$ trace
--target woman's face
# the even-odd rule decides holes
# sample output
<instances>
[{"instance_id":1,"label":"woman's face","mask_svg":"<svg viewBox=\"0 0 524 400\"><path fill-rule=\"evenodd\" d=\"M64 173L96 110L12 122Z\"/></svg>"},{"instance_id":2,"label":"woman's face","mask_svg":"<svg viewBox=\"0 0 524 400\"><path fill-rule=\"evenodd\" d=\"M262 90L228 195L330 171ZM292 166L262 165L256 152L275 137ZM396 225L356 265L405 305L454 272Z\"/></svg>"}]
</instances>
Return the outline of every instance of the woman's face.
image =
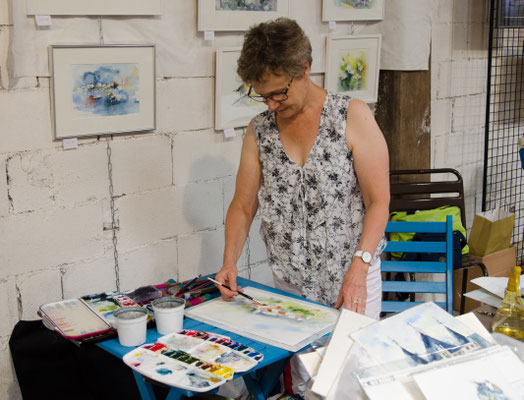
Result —
<instances>
[{"instance_id":1,"label":"woman's face","mask_svg":"<svg viewBox=\"0 0 524 400\"><path fill-rule=\"evenodd\" d=\"M278 98L280 93L287 91L286 93L288 98L286 100L278 101L268 97L264 102L270 111L275 111L279 117L288 118L293 116L301 110L302 106L302 102L299 94L300 92L299 87L303 78L298 78L283 74L284 75L276 75L270 74L263 83L253 84L252 87L255 92L260 95L267 96L274 95Z\"/></svg>"}]
</instances>

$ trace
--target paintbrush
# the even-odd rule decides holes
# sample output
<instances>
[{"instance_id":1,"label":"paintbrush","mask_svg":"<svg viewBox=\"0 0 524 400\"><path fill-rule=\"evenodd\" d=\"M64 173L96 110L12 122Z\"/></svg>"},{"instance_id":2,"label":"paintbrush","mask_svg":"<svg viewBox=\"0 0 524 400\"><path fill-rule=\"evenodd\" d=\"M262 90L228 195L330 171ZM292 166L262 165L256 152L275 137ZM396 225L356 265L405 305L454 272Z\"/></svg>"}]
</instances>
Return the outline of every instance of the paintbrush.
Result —
<instances>
[{"instance_id":1,"label":"paintbrush","mask_svg":"<svg viewBox=\"0 0 524 400\"><path fill-rule=\"evenodd\" d=\"M266 306L266 304L261 303L256 300L252 297L240 291L237 291L239 295L240 295L248 299L253 302L254 302L263 306ZM233 291L230 287L224 284L209 277L206 279L208 279L214 283L227 289L231 291Z\"/></svg>"}]
</instances>

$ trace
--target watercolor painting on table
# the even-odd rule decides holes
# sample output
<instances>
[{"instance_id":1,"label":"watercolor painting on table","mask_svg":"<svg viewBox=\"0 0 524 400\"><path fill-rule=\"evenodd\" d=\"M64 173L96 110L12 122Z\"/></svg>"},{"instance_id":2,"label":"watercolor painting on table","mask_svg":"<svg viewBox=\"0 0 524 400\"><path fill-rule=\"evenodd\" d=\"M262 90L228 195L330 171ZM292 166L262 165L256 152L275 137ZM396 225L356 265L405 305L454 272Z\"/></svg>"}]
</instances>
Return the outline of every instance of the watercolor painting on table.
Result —
<instances>
[{"instance_id":1,"label":"watercolor painting on table","mask_svg":"<svg viewBox=\"0 0 524 400\"><path fill-rule=\"evenodd\" d=\"M367 20L380 20L384 18L384 0L323 0L322 11L322 21L344 21Z\"/></svg>"},{"instance_id":2,"label":"watercolor painting on table","mask_svg":"<svg viewBox=\"0 0 524 400\"><path fill-rule=\"evenodd\" d=\"M220 130L230 128L244 127L248 125L251 119L258 114L266 110L267 106L264 103L253 100L247 96L250 87L242 81L236 72L238 58L240 55L241 47L236 48L228 48L218 49L216 53L215 118L215 129Z\"/></svg>"},{"instance_id":3,"label":"watercolor painting on table","mask_svg":"<svg viewBox=\"0 0 524 400\"><path fill-rule=\"evenodd\" d=\"M343 35L341 36L328 36L327 41L327 66L324 87L330 91L347 94L351 96L362 100L368 103L376 102L378 95L379 61L380 57L381 35Z\"/></svg>"},{"instance_id":4,"label":"watercolor painting on table","mask_svg":"<svg viewBox=\"0 0 524 400\"><path fill-rule=\"evenodd\" d=\"M339 312L333 308L281 295L251 287L246 287L243 292L255 298L258 304L242 297L238 296L231 302L215 299L186 310L186 316L227 330L252 339L291 351L297 351L323 335L332 331L338 318Z\"/></svg>"},{"instance_id":5,"label":"watercolor painting on table","mask_svg":"<svg viewBox=\"0 0 524 400\"><path fill-rule=\"evenodd\" d=\"M420 366L472 352L488 347L490 343L461 322L432 302L427 302L381 321L351 335L354 340L379 364L390 370L396 371Z\"/></svg>"}]
</instances>

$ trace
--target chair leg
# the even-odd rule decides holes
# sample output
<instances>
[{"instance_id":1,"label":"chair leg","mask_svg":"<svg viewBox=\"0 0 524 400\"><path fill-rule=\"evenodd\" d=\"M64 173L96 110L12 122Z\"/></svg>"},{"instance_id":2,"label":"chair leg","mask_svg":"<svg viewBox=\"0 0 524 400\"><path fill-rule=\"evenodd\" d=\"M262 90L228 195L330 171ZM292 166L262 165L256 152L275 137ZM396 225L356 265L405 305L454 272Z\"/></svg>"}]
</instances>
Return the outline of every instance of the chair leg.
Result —
<instances>
[{"instance_id":1,"label":"chair leg","mask_svg":"<svg viewBox=\"0 0 524 400\"><path fill-rule=\"evenodd\" d=\"M460 308L459 312L461 316L464 313L465 305L465 297L464 295L466 291L468 274L468 270L469 269L465 268L463 269L462 284L460 302Z\"/></svg>"}]
</instances>

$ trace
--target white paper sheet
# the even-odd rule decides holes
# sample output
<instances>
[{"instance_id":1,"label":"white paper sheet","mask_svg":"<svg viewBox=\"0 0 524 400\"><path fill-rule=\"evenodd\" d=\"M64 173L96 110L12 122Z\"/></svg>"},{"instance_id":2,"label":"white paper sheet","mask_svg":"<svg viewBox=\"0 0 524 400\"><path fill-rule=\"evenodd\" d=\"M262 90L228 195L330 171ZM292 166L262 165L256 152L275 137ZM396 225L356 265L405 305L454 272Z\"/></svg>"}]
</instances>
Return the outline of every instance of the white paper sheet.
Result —
<instances>
[{"instance_id":1,"label":"white paper sheet","mask_svg":"<svg viewBox=\"0 0 524 400\"><path fill-rule=\"evenodd\" d=\"M488 291L484 289L479 289L463 294L467 297L480 302L487 304L496 308L498 308L502 300L500 297L494 295Z\"/></svg>"},{"instance_id":2,"label":"white paper sheet","mask_svg":"<svg viewBox=\"0 0 524 400\"><path fill-rule=\"evenodd\" d=\"M471 282L477 285L491 293L497 296L501 299L504 297L507 284L509 277L480 277L471 280ZM522 292L524 289L524 281L521 276L520 285Z\"/></svg>"}]
</instances>

